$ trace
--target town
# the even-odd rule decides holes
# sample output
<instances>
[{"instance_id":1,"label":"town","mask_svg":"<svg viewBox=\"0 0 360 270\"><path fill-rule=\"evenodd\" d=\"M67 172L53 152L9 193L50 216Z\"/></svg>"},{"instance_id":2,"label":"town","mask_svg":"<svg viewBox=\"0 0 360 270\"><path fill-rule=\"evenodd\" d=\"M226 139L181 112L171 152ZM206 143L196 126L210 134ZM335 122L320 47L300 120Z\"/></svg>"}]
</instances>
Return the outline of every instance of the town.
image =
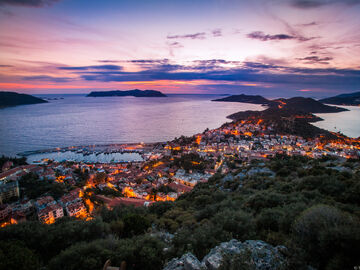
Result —
<instances>
[{"instance_id":1,"label":"town","mask_svg":"<svg viewBox=\"0 0 360 270\"><path fill-rule=\"evenodd\" d=\"M0 176L0 223L1 227L29 220L38 220L43 223L50 224L65 216L89 220L95 217L98 210L102 207L112 208L122 205L143 206L147 207L158 201L173 201L183 194L192 190L196 184L206 181L217 172L225 173L230 172L239 164L245 164L255 160L265 160L280 154L292 156L297 155L319 158L326 156L333 156L344 160L349 159L358 159L360 155L360 140L348 138L340 134L333 133L338 139L326 140L320 136L313 139L305 139L300 136L278 133L275 127L261 119L237 121L225 124L219 128L205 131L190 137L181 137L167 143L149 144L139 144L136 150L141 153L144 160L140 161L117 163L88 163L71 161L57 162L45 159L37 164L16 166L12 161L8 161L3 164Z\"/></svg>"}]
</instances>

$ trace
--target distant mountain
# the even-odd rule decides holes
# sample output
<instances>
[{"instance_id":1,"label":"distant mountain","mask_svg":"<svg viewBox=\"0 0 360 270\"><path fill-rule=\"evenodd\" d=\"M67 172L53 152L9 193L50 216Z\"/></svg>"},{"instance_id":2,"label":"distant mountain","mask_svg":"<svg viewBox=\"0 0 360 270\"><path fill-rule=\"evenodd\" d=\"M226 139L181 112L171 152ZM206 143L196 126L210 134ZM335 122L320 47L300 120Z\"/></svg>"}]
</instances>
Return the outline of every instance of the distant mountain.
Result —
<instances>
[{"instance_id":1,"label":"distant mountain","mask_svg":"<svg viewBox=\"0 0 360 270\"><path fill-rule=\"evenodd\" d=\"M280 109L286 109L291 110L308 113L334 113L338 112L347 111L347 109L326 105L322 103L311 98L297 97L293 97L295 98L273 100L273 102L272 106L276 106Z\"/></svg>"},{"instance_id":2,"label":"distant mountain","mask_svg":"<svg viewBox=\"0 0 360 270\"><path fill-rule=\"evenodd\" d=\"M25 94L21 94L14 92L0 92L0 108L3 107L7 107L21 105L35 104L42 103L46 103L48 102L44 100L30 95Z\"/></svg>"},{"instance_id":3,"label":"distant mountain","mask_svg":"<svg viewBox=\"0 0 360 270\"><path fill-rule=\"evenodd\" d=\"M87 97L100 97L119 96L125 96L144 97L166 97L166 95L159 91L153 90L143 90L135 89L133 90L128 90L122 91L118 90L110 91L97 91L99 92L94 91L87 95Z\"/></svg>"},{"instance_id":4,"label":"distant mountain","mask_svg":"<svg viewBox=\"0 0 360 270\"><path fill-rule=\"evenodd\" d=\"M240 95L233 95L223 98L212 100L213 101L232 102L239 102L257 104L261 104L268 105L273 102L259 95L248 95L242 94Z\"/></svg>"},{"instance_id":5,"label":"distant mountain","mask_svg":"<svg viewBox=\"0 0 360 270\"><path fill-rule=\"evenodd\" d=\"M354 92L356 93L343 94L332 97L326 98L319 100L320 102L330 104L341 105L356 106L360 105L360 92Z\"/></svg>"}]
</instances>

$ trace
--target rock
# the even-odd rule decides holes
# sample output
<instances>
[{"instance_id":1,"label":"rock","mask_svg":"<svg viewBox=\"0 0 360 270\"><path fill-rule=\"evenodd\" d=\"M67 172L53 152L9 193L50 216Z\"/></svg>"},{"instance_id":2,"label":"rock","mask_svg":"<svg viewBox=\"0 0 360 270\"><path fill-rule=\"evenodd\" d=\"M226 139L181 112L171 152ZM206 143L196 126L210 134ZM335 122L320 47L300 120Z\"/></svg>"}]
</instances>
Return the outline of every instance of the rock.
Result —
<instances>
[{"instance_id":1,"label":"rock","mask_svg":"<svg viewBox=\"0 0 360 270\"><path fill-rule=\"evenodd\" d=\"M246 174L249 176L254 176L260 174L260 175L264 175L268 176L272 178L275 177L275 173L273 171L266 167L261 168L255 167L251 168Z\"/></svg>"},{"instance_id":2,"label":"rock","mask_svg":"<svg viewBox=\"0 0 360 270\"><path fill-rule=\"evenodd\" d=\"M175 258L170 261L165 267L163 270L200 270L201 268L201 264L199 260L190 252L185 254L179 259L180 258Z\"/></svg>"},{"instance_id":3,"label":"rock","mask_svg":"<svg viewBox=\"0 0 360 270\"><path fill-rule=\"evenodd\" d=\"M235 180L234 179L233 175L229 173L230 174L228 174L220 181L223 183L231 181Z\"/></svg>"},{"instance_id":4,"label":"rock","mask_svg":"<svg viewBox=\"0 0 360 270\"><path fill-rule=\"evenodd\" d=\"M241 172L239 173L235 176L235 177L239 179L239 180L243 180L246 176L247 175L242 172Z\"/></svg>"},{"instance_id":5,"label":"rock","mask_svg":"<svg viewBox=\"0 0 360 270\"><path fill-rule=\"evenodd\" d=\"M223 259L223 254L228 254L232 255L239 254L240 250L244 248L242 243L234 239L233 239L228 242L221 243L220 246L217 246L211 250L209 254L205 256L202 262L202 266L206 269L213 270L219 269L222 263Z\"/></svg>"},{"instance_id":6,"label":"rock","mask_svg":"<svg viewBox=\"0 0 360 270\"><path fill-rule=\"evenodd\" d=\"M282 253L285 253L286 248L283 246L274 247L266 242L257 240L248 240L244 242L247 250L251 252L251 260L255 263L256 269L263 270L274 270L283 268L286 263L286 260ZM281 249L281 254L280 252Z\"/></svg>"},{"instance_id":7,"label":"rock","mask_svg":"<svg viewBox=\"0 0 360 270\"><path fill-rule=\"evenodd\" d=\"M282 254L288 254L288 249L284 246L277 246L275 247L261 240L248 240L243 243L237 240L233 239L228 242L222 243L211 250L204 258L200 264L199 260L191 253L184 254L180 259L177 258L170 261L163 270L217 270L221 268L226 260L226 266L230 266L234 269L240 268L243 266L253 266L251 269L262 270L271 270L286 269L286 265L287 261L285 256Z\"/></svg>"}]
</instances>

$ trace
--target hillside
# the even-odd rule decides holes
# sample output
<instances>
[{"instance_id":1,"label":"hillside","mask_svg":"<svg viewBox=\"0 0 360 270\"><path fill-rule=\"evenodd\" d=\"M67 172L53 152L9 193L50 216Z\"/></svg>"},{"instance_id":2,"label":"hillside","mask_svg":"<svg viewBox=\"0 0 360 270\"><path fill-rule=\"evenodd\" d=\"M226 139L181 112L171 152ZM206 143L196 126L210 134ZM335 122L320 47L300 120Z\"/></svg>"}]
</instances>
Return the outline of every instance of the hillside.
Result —
<instances>
[{"instance_id":1,"label":"hillside","mask_svg":"<svg viewBox=\"0 0 360 270\"><path fill-rule=\"evenodd\" d=\"M133 90L128 90L120 91L122 90L106 91L94 91L87 95L87 97L100 97L119 96L125 96L144 97L166 97L166 95L159 91L153 90L143 90L135 89Z\"/></svg>"},{"instance_id":2,"label":"hillside","mask_svg":"<svg viewBox=\"0 0 360 270\"><path fill-rule=\"evenodd\" d=\"M42 103L46 103L48 102L44 100L30 95L25 94L21 94L14 92L0 92L0 108L2 107L6 107L22 105L35 104Z\"/></svg>"},{"instance_id":3,"label":"hillside","mask_svg":"<svg viewBox=\"0 0 360 270\"><path fill-rule=\"evenodd\" d=\"M356 106L360 105L360 92L354 92L356 93L343 94L332 97L326 98L319 100L320 102L329 104L340 105Z\"/></svg>"},{"instance_id":4,"label":"hillside","mask_svg":"<svg viewBox=\"0 0 360 270\"><path fill-rule=\"evenodd\" d=\"M99 270L109 258L112 266L120 266L124 260L129 270L145 270L162 269L167 265L168 270L197 268L176 268L173 263L166 264L174 257L180 257L189 252L194 255L186 258L208 262L208 258L219 258L219 267L206 269L264 269L250 264L254 259L254 250L267 252L260 258L271 263L266 269L350 269L360 263L358 253L360 248L359 201L359 162L338 160L328 157L316 160L305 157L296 157L278 156L268 161L255 161L247 163L233 155L223 161L223 168L233 168L225 173L217 173L206 183L199 184L190 192L183 195L174 202L160 202L148 207L117 207L111 211L105 207L99 211L100 217L87 221L65 218L51 225L30 221L0 229L0 239L6 239L0 248L0 263L7 262L9 266L21 261L24 269L76 269ZM220 245L225 252L228 247L235 251L251 244L248 256L238 256L234 252L222 258L220 251L214 248ZM282 253L287 265L283 268L276 267L275 255Z\"/></svg>"},{"instance_id":5,"label":"hillside","mask_svg":"<svg viewBox=\"0 0 360 270\"><path fill-rule=\"evenodd\" d=\"M283 109L289 109L307 113L334 113L338 112L347 111L347 109L326 105L322 103L311 98L297 97L292 97L294 98L285 99L281 99L273 100L278 108Z\"/></svg>"}]
</instances>

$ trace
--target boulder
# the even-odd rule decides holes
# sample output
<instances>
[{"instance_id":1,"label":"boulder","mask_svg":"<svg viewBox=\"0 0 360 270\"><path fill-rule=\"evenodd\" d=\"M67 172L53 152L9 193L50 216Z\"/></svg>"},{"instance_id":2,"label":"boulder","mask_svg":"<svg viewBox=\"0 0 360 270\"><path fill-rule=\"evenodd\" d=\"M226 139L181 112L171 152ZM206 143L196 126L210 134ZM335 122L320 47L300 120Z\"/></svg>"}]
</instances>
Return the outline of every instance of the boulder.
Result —
<instances>
[{"instance_id":1,"label":"boulder","mask_svg":"<svg viewBox=\"0 0 360 270\"><path fill-rule=\"evenodd\" d=\"M185 254L180 258L175 258L170 261L165 267L164 270L200 270L201 268L201 264L199 260L190 252Z\"/></svg>"}]
</instances>

